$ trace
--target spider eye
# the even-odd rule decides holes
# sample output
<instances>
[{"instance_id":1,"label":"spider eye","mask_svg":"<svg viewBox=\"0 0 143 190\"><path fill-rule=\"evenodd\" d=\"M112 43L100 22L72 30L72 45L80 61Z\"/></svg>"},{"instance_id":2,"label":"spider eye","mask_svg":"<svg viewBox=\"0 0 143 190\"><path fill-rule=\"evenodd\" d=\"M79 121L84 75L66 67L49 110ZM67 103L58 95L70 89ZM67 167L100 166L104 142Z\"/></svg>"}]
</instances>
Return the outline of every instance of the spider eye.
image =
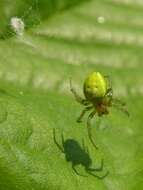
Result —
<instances>
[{"instance_id":1,"label":"spider eye","mask_svg":"<svg viewBox=\"0 0 143 190\"><path fill-rule=\"evenodd\" d=\"M98 86L96 85L94 85L94 88L98 89Z\"/></svg>"},{"instance_id":2,"label":"spider eye","mask_svg":"<svg viewBox=\"0 0 143 190\"><path fill-rule=\"evenodd\" d=\"M113 94L114 93L110 92L108 94L109 97L113 96Z\"/></svg>"}]
</instances>

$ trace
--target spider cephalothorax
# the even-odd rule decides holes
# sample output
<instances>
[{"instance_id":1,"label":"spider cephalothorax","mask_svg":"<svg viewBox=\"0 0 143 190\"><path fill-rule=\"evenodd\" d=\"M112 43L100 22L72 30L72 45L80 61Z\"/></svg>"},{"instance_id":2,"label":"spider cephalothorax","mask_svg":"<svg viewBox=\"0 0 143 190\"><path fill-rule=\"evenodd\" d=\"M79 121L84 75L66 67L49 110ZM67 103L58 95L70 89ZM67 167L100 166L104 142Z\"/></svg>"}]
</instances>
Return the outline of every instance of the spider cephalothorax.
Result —
<instances>
[{"instance_id":1,"label":"spider cephalothorax","mask_svg":"<svg viewBox=\"0 0 143 190\"><path fill-rule=\"evenodd\" d=\"M125 108L125 103L124 103L117 99L113 98L113 93L109 79L109 77L105 76L98 72L93 72L85 79L83 87L83 90L85 98L84 99L79 96L73 88L72 85L71 80L70 82L70 86L71 90L75 97L77 101L81 104L85 106L85 108L80 115L77 120L77 122L81 122L82 117L83 117L86 112L91 110L92 111L89 115L87 120L88 134L91 141L93 145L97 148L97 147L93 141L92 137L91 139L90 121L95 115L97 112L98 116L102 116L108 114L109 112L109 107L113 106L118 109L122 111L128 115L129 117L129 114L127 110Z\"/></svg>"}]
</instances>

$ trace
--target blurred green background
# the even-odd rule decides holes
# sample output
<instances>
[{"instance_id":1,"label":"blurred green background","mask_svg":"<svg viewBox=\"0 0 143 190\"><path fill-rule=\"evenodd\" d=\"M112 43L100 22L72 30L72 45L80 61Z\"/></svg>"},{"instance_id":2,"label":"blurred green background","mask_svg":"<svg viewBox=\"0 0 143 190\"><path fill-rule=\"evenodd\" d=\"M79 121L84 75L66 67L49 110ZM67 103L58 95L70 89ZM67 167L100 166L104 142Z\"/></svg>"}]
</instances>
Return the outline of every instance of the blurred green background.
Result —
<instances>
[{"instance_id":1,"label":"blurred green background","mask_svg":"<svg viewBox=\"0 0 143 190\"><path fill-rule=\"evenodd\" d=\"M0 0L0 7L0 108L0 190L88 190L143 190L143 132L142 128L143 104L143 66L142 62L143 58L143 2L139 0L74 0L70 1L66 0L16 0L12 2L9 0ZM115 96L126 102L130 115L129 119L122 113L111 108L109 116L101 118L95 118L92 124L92 133L94 138L100 149L95 151L88 138L86 126L86 116L82 124L76 123L76 119L80 113L83 107L76 103L70 91L69 84L69 78L72 77L74 86L79 93L83 96L82 87L84 79L92 71L97 71L110 76ZM91 167L95 168L99 166L102 158L104 159L103 171L95 173L100 176L105 174L108 169L109 175L101 180L88 174L84 169L84 165L76 165L77 171L89 177L83 177L78 175L73 171L71 162L67 162L66 155L59 150L56 145L53 138L53 128L55 128L57 141L62 144L61 134L63 134L65 139L73 139L81 148L83 140L89 151L88 155L92 163ZM14 33L10 25L11 17L21 18L25 25L25 29L20 37ZM73 151L79 162L83 159L76 154L77 149Z\"/></svg>"}]
</instances>

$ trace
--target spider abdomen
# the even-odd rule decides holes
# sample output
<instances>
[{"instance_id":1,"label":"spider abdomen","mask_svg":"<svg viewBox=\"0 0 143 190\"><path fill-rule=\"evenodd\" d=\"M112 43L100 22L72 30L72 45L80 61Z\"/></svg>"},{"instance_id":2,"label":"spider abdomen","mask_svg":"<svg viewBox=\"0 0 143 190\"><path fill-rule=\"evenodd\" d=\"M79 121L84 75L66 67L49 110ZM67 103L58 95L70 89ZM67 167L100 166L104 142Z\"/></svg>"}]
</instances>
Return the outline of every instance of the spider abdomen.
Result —
<instances>
[{"instance_id":1,"label":"spider abdomen","mask_svg":"<svg viewBox=\"0 0 143 190\"><path fill-rule=\"evenodd\" d=\"M107 83L104 77L105 76L103 76L98 72L94 72L90 74L85 80L83 88L84 94L87 99L88 100L90 101L102 98L105 96L107 89Z\"/></svg>"}]
</instances>

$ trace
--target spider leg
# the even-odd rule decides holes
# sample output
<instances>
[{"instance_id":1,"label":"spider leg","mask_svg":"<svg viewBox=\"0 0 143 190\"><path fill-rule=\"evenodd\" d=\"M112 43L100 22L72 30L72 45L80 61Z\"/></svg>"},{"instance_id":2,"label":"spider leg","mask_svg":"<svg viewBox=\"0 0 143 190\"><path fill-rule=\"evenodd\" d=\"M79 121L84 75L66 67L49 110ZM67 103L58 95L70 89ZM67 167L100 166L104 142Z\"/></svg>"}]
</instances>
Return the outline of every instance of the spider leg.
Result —
<instances>
[{"instance_id":1,"label":"spider leg","mask_svg":"<svg viewBox=\"0 0 143 190\"><path fill-rule=\"evenodd\" d=\"M106 75L103 77L106 79L109 89L113 90L112 89L111 86L112 88L110 76Z\"/></svg>"},{"instance_id":2,"label":"spider leg","mask_svg":"<svg viewBox=\"0 0 143 190\"><path fill-rule=\"evenodd\" d=\"M82 120L81 120L86 112L93 108L93 106L89 106L87 107L82 111L80 115L77 119L77 122L82 122Z\"/></svg>"},{"instance_id":3,"label":"spider leg","mask_svg":"<svg viewBox=\"0 0 143 190\"><path fill-rule=\"evenodd\" d=\"M87 120L87 124L88 134L90 140L93 146L97 149L99 148L95 145L95 144L92 138L91 129L91 123L90 123L92 118L93 118L96 113L95 109L94 111L90 113Z\"/></svg>"},{"instance_id":4,"label":"spider leg","mask_svg":"<svg viewBox=\"0 0 143 190\"><path fill-rule=\"evenodd\" d=\"M107 96L108 98L108 105L110 106L112 102L113 98L113 92L112 88L108 88L106 92L105 97Z\"/></svg>"},{"instance_id":5,"label":"spider leg","mask_svg":"<svg viewBox=\"0 0 143 190\"><path fill-rule=\"evenodd\" d=\"M112 105L112 103L118 104L122 106L125 106L127 104L121 100L117 98L113 98L113 92L112 88L108 88L110 89L107 89L106 95L104 95L109 97L109 101Z\"/></svg>"},{"instance_id":6,"label":"spider leg","mask_svg":"<svg viewBox=\"0 0 143 190\"><path fill-rule=\"evenodd\" d=\"M113 91L110 78L109 76L104 76L105 80L106 78L108 88L107 89L105 96L107 96L109 99L109 106L111 104L113 97Z\"/></svg>"},{"instance_id":7,"label":"spider leg","mask_svg":"<svg viewBox=\"0 0 143 190\"><path fill-rule=\"evenodd\" d=\"M75 90L72 85L72 80L70 77L70 89L74 96L77 102L83 105L85 105L85 106L90 104L90 102L89 102L85 99L83 99L83 98L79 96Z\"/></svg>"},{"instance_id":8,"label":"spider leg","mask_svg":"<svg viewBox=\"0 0 143 190\"><path fill-rule=\"evenodd\" d=\"M118 105L125 106L126 104L126 103L121 101L121 100L116 98L112 98L113 103L120 104Z\"/></svg>"},{"instance_id":9,"label":"spider leg","mask_svg":"<svg viewBox=\"0 0 143 190\"><path fill-rule=\"evenodd\" d=\"M112 97L113 96L113 92L112 88L108 88L106 92L107 97L108 95Z\"/></svg>"},{"instance_id":10,"label":"spider leg","mask_svg":"<svg viewBox=\"0 0 143 190\"><path fill-rule=\"evenodd\" d=\"M62 153L64 153L64 150L61 145L60 146L56 139L55 132L55 127L53 130L53 135L54 141L55 143Z\"/></svg>"},{"instance_id":11,"label":"spider leg","mask_svg":"<svg viewBox=\"0 0 143 190\"><path fill-rule=\"evenodd\" d=\"M113 91L111 85L111 81L109 76L103 76L108 80L109 86L109 87L106 92L106 96L109 96L111 99L110 100L123 106L127 105L126 104L120 100L116 98L113 98Z\"/></svg>"},{"instance_id":12,"label":"spider leg","mask_svg":"<svg viewBox=\"0 0 143 190\"><path fill-rule=\"evenodd\" d=\"M123 112L129 117L130 115L128 111L123 107L122 107L119 105L113 103L112 105L114 105L112 106L119 110Z\"/></svg>"}]
</instances>

